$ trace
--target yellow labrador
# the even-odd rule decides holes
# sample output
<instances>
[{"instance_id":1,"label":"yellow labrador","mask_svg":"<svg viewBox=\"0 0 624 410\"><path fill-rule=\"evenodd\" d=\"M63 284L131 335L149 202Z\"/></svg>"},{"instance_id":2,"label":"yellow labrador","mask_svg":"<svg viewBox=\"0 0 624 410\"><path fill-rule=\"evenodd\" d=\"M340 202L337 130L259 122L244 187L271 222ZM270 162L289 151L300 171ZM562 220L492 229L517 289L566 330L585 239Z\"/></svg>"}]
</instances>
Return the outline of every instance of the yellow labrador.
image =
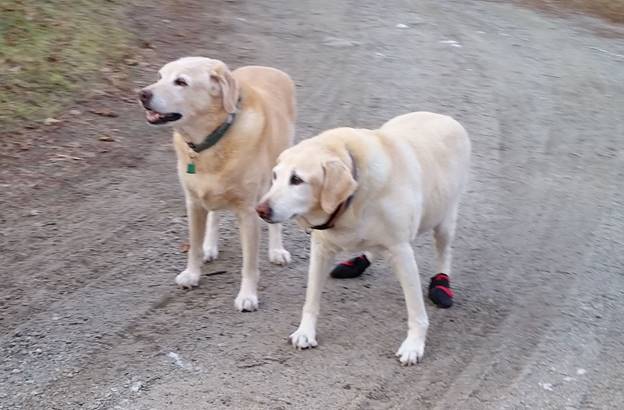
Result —
<instances>
[{"instance_id":1,"label":"yellow labrador","mask_svg":"<svg viewBox=\"0 0 624 410\"><path fill-rule=\"evenodd\" d=\"M280 223L294 217L302 226L312 230L310 263L306 298L299 327L289 338L296 348L316 347L316 326L322 288L337 252L344 250L361 250L387 254L404 292L408 315L408 335L396 353L401 363L408 365L417 363L423 355L428 324L418 269L410 243L418 234L433 230L436 243L438 272L450 273L451 253L450 248L454 234L459 199L469 173L471 144L464 128L452 118L434 113L416 112L394 118L377 130L342 128L330 130L286 150L281 154L273 171L273 185L256 209L259 215L269 223Z\"/></svg>"},{"instance_id":2,"label":"yellow labrador","mask_svg":"<svg viewBox=\"0 0 624 410\"><path fill-rule=\"evenodd\" d=\"M198 286L202 261L210 261L218 257L218 210L231 210L238 216L243 253L242 280L240 291L235 301L236 308L242 311L256 310L258 305L257 288L259 278L258 261L260 221L253 209L258 200L269 189L272 169L280 152L291 145L294 132L295 112L294 84L287 74L274 68L254 66L243 67L231 72L222 61L201 57L187 57L168 63L159 70L160 80L140 91L139 96L150 124L170 124L174 130L173 140L177 157L179 178L185 193L189 225L190 247L186 269L176 277L176 284L186 288ZM281 225L271 225L269 229L269 257L272 263L285 264L290 261L290 255L282 246Z\"/></svg>"}]
</instances>

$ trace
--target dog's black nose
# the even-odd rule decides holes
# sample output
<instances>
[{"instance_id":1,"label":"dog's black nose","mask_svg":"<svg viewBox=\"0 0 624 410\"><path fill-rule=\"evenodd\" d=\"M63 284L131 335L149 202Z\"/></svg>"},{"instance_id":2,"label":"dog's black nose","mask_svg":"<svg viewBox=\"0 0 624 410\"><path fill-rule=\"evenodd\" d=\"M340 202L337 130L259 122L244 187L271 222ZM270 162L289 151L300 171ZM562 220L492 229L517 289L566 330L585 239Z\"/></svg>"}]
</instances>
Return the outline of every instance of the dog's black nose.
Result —
<instances>
[{"instance_id":1,"label":"dog's black nose","mask_svg":"<svg viewBox=\"0 0 624 410\"><path fill-rule=\"evenodd\" d=\"M270 221L272 216L272 209L269 205L268 202L263 202L256 207L256 211L261 218L266 221Z\"/></svg>"},{"instance_id":2,"label":"dog's black nose","mask_svg":"<svg viewBox=\"0 0 624 410\"><path fill-rule=\"evenodd\" d=\"M147 105L150 101L153 95L152 91L146 89L142 89L139 93L139 98L143 105Z\"/></svg>"}]
</instances>

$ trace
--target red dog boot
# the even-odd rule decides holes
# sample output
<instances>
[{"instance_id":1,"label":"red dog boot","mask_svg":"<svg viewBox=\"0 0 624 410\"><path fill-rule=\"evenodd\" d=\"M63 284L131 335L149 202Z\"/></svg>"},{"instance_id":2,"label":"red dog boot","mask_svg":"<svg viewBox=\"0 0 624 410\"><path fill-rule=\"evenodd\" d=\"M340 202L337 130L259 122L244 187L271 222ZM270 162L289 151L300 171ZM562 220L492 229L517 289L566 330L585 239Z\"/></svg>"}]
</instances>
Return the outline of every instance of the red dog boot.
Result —
<instances>
[{"instance_id":1,"label":"red dog boot","mask_svg":"<svg viewBox=\"0 0 624 410\"><path fill-rule=\"evenodd\" d=\"M343 279L354 278L361 275L370 265L370 263L365 254L346 261L339 264L334 268L330 274L332 278Z\"/></svg>"},{"instance_id":2,"label":"red dog boot","mask_svg":"<svg viewBox=\"0 0 624 410\"><path fill-rule=\"evenodd\" d=\"M430 300L437 306L441 308L450 308L453 303L453 298L454 294L450 287L450 281L449 276L443 273L440 273L431 278L428 295Z\"/></svg>"}]
</instances>

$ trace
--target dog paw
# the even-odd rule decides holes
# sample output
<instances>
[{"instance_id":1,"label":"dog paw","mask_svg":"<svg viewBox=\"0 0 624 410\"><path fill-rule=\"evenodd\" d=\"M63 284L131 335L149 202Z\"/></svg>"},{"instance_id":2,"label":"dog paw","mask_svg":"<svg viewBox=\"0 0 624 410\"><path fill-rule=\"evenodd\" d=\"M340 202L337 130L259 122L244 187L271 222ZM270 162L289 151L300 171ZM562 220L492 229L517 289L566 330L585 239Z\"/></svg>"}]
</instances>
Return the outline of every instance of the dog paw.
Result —
<instances>
[{"instance_id":1,"label":"dog paw","mask_svg":"<svg viewBox=\"0 0 624 410\"><path fill-rule=\"evenodd\" d=\"M235 300L235 308L241 312L250 312L258 310L258 298L256 294L248 293L243 293L241 290Z\"/></svg>"},{"instance_id":2,"label":"dog paw","mask_svg":"<svg viewBox=\"0 0 624 410\"><path fill-rule=\"evenodd\" d=\"M198 286L200 276L200 272L191 272L188 269L177 275L175 280L177 285L182 288L190 289L190 288Z\"/></svg>"},{"instance_id":3,"label":"dog paw","mask_svg":"<svg viewBox=\"0 0 624 410\"><path fill-rule=\"evenodd\" d=\"M283 248L278 248L269 250L269 257L270 261L274 264L283 266L289 264L291 261L291 256L289 252Z\"/></svg>"},{"instance_id":4,"label":"dog paw","mask_svg":"<svg viewBox=\"0 0 624 410\"><path fill-rule=\"evenodd\" d=\"M204 263L212 262L218 258L219 250L218 251L218 246L214 245L207 245L203 247L203 255L204 253L203 259Z\"/></svg>"},{"instance_id":5,"label":"dog paw","mask_svg":"<svg viewBox=\"0 0 624 410\"><path fill-rule=\"evenodd\" d=\"M425 344L423 339L408 337L404 341L396 353L396 356L399 357L399 360L402 365L407 366L414 365L422 361L424 353L424 348Z\"/></svg>"},{"instance_id":6,"label":"dog paw","mask_svg":"<svg viewBox=\"0 0 624 410\"><path fill-rule=\"evenodd\" d=\"M297 349L302 349L313 348L317 346L316 335L314 330L304 329L300 327L293 333L289 337L291 344Z\"/></svg>"}]
</instances>

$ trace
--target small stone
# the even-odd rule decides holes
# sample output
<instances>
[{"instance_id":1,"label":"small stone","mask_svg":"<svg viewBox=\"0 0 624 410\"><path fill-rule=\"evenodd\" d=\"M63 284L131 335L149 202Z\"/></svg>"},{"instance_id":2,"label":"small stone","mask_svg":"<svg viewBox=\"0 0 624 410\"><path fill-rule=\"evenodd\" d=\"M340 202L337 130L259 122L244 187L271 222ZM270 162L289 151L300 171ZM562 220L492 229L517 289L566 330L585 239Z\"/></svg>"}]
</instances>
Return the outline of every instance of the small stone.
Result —
<instances>
[{"instance_id":1,"label":"small stone","mask_svg":"<svg viewBox=\"0 0 624 410\"><path fill-rule=\"evenodd\" d=\"M51 118L45 118L44 123L46 125L51 125L56 124L61 122L62 121L54 118L49 117Z\"/></svg>"},{"instance_id":2,"label":"small stone","mask_svg":"<svg viewBox=\"0 0 624 410\"><path fill-rule=\"evenodd\" d=\"M82 114L81 110L73 109L69 111L69 114L74 116L78 116Z\"/></svg>"},{"instance_id":3,"label":"small stone","mask_svg":"<svg viewBox=\"0 0 624 410\"><path fill-rule=\"evenodd\" d=\"M143 388L143 384L141 381L137 381L132 384L131 388L130 388L132 392L138 392Z\"/></svg>"},{"instance_id":4,"label":"small stone","mask_svg":"<svg viewBox=\"0 0 624 410\"><path fill-rule=\"evenodd\" d=\"M352 47L357 46L360 44L359 42L347 39L332 37L327 37L323 40L323 44L330 47L341 48Z\"/></svg>"}]
</instances>

